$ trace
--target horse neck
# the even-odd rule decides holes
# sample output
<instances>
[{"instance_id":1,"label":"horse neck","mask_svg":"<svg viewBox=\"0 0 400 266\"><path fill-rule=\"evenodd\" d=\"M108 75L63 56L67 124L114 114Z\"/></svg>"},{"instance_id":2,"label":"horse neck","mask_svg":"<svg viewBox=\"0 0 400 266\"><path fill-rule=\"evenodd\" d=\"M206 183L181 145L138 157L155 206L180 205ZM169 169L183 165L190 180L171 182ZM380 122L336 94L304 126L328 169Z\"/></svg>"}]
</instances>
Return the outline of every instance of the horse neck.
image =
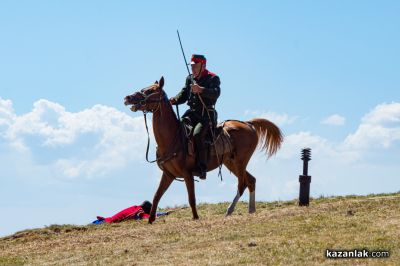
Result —
<instances>
[{"instance_id":1,"label":"horse neck","mask_svg":"<svg viewBox=\"0 0 400 266\"><path fill-rule=\"evenodd\" d=\"M160 105L160 109L153 114L153 130L156 142L157 142L158 149L161 154L168 152L167 149L170 149L171 142L174 141L175 137L178 132L179 123L171 105L168 101L162 101Z\"/></svg>"}]
</instances>

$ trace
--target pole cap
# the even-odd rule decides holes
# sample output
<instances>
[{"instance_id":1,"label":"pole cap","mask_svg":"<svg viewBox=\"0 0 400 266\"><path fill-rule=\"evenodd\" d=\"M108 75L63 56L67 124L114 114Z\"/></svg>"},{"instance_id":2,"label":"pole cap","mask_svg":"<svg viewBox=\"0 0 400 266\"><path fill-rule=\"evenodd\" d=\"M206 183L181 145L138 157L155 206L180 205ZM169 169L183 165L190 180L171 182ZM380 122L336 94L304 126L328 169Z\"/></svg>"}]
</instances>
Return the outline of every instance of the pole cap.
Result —
<instances>
[{"instance_id":1,"label":"pole cap","mask_svg":"<svg viewBox=\"0 0 400 266\"><path fill-rule=\"evenodd\" d=\"M301 154L302 154L301 158L304 162L304 160L309 161L311 160L311 148L303 148Z\"/></svg>"}]
</instances>

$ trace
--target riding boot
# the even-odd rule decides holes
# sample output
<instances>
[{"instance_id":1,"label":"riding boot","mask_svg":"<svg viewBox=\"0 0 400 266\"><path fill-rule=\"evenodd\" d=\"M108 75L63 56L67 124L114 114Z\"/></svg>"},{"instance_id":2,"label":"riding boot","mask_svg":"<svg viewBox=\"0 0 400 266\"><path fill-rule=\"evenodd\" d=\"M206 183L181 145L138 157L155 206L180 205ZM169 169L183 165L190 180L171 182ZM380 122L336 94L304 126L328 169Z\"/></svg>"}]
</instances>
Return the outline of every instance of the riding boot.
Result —
<instances>
[{"instance_id":1,"label":"riding boot","mask_svg":"<svg viewBox=\"0 0 400 266\"><path fill-rule=\"evenodd\" d=\"M206 179L207 171L207 150L203 145L199 150L198 156L199 156L198 162L199 170L200 175L199 178L204 180Z\"/></svg>"},{"instance_id":2,"label":"riding boot","mask_svg":"<svg viewBox=\"0 0 400 266\"><path fill-rule=\"evenodd\" d=\"M207 169L207 149L205 148L202 140L197 140L199 141L195 141L196 157L197 172L196 170L194 173L194 175L199 176L200 179L206 179Z\"/></svg>"}]
</instances>

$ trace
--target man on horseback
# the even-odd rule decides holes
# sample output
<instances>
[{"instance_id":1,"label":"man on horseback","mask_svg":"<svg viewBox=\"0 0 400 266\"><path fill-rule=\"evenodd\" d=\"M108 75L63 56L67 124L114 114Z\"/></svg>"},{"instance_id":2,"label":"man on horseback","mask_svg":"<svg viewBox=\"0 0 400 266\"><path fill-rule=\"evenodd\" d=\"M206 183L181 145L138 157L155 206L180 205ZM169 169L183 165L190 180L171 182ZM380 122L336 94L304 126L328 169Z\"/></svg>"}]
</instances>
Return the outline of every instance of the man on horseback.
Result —
<instances>
[{"instance_id":1,"label":"man on horseback","mask_svg":"<svg viewBox=\"0 0 400 266\"><path fill-rule=\"evenodd\" d=\"M194 175L198 175L201 179L205 179L207 171L207 150L205 146L205 140L207 133L215 127L217 120L217 113L215 110L215 105L220 93L220 80L218 76L206 69L206 58L202 55L192 54L191 63L192 74L187 77L185 84L180 93L176 96L170 99L171 104L176 105L182 104L186 102L190 108L186 111L182 117L182 120L189 119L191 124L194 128L193 133L195 143L196 157L196 163L197 169L194 173Z\"/></svg>"}]
</instances>

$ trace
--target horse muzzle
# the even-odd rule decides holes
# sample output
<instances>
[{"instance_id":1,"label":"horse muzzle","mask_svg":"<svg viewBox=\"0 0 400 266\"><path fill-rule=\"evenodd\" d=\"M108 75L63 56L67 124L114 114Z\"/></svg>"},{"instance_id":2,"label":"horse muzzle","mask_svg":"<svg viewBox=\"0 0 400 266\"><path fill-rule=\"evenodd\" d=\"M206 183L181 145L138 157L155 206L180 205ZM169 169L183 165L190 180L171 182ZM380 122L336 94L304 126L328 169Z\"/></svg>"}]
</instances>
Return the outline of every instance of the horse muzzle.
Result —
<instances>
[{"instance_id":1,"label":"horse muzzle","mask_svg":"<svg viewBox=\"0 0 400 266\"><path fill-rule=\"evenodd\" d=\"M143 105L139 104L133 104L130 109L131 111L135 112L139 110L141 109L139 108Z\"/></svg>"},{"instance_id":2,"label":"horse muzzle","mask_svg":"<svg viewBox=\"0 0 400 266\"><path fill-rule=\"evenodd\" d=\"M143 97L137 97L142 95L135 95L138 93L134 93L136 94L126 96L124 99L124 103L126 106L129 105L135 105L140 103L143 99Z\"/></svg>"},{"instance_id":3,"label":"horse muzzle","mask_svg":"<svg viewBox=\"0 0 400 266\"><path fill-rule=\"evenodd\" d=\"M124 103L126 106L131 105L132 105L130 109L130 110L134 112L139 111L143 111L146 107L148 103L148 100L146 96L139 92L136 93L131 95L126 96L124 99Z\"/></svg>"}]
</instances>

